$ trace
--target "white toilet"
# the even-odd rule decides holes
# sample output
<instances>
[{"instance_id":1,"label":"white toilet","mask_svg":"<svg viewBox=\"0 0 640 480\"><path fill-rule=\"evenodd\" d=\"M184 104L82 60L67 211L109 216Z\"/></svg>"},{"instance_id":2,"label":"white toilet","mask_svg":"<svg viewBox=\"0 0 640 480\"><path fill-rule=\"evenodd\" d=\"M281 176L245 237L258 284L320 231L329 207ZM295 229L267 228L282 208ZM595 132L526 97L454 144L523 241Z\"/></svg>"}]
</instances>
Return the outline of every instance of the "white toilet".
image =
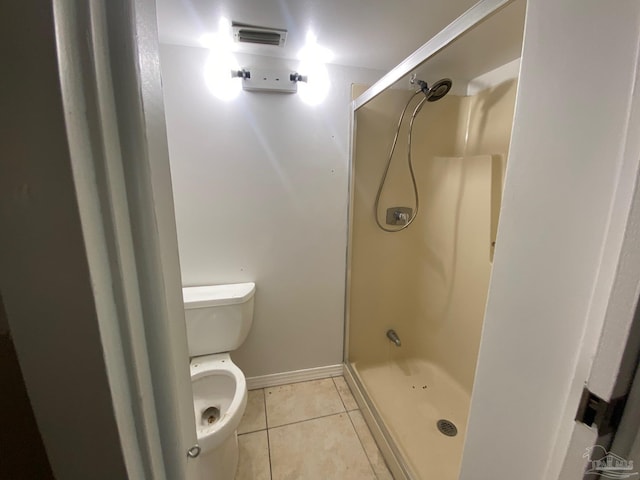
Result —
<instances>
[{"instance_id":1,"label":"white toilet","mask_svg":"<svg viewBox=\"0 0 640 480\"><path fill-rule=\"evenodd\" d=\"M234 480L238 459L237 428L245 410L247 399L246 381L243 372L232 362L229 354L243 343L250 329L253 318L255 283L182 288L183 294L190 361L191 378L194 398L195 423L200 454L197 459L199 475L198 480Z\"/></svg>"}]
</instances>

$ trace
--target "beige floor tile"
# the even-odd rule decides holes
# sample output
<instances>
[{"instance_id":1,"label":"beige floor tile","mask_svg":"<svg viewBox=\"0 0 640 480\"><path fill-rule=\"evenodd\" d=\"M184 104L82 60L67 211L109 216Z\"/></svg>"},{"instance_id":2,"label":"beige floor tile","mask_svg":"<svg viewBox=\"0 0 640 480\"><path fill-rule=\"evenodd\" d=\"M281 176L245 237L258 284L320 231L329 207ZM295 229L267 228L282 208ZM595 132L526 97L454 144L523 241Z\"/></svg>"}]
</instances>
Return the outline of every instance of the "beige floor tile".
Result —
<instances>
[{"instance_id":1,"label":"beige floor tile","mask_svg":"<svg viewBox=\"0 0 640 480\"><path fill-rule=\"evenodd\" d=\"M248 391L248 397L246 409L238 429L238 434L242 434L266 429L266 416L265 414L264 389L260 389L256 390Z\"/></svg>"},{"instance_id":2,"label":"beige floor tile","mask_svg":"<svg viewBox=\"0 0 640 480\"><path fill-rule=\"evenodd\" d=\"M375 476L347 413L338 414L274 428L268 430L271 453L271 460L273 480L375 480Z\"/></svg>"},{"instance_id":3,"label":"beige floor tile","mask_svg":"<svg viewBox=\"0 0 640 480\"><path fill-rule=\"evenodd\" d=\"M373 468L378 480L393 480L393 477L387 467L383 457L369 429L364 420L363 416L359 410L349 411L349 415L354 426L357 434L364 448L366 454Z\"/></svg>"},{"instance_id":4,"label":"beige floor tile","mask_svg":"<svg viewBox=\"0 0 640 480\"><path fill-rule=\"evenodd\" d=\"M358 406L343 376L333 378L336 387L347 411L354 410L358 409Z\"/></svg>"},{"instance_id":5,"label":"beige floor tile","mask_svg":"<svg viewBox=\"0 0 640 480\"><path fill-rule=\"evenodd\" d=\"M267 416L267 424L269 428L346 411L345 410L337 390L331 378L323 379L286 385L265 389L265 396Z\"/></svg>"},{"instance_id":6,"label":"beige floor tile","mask_svg":"<svg viewBox=\"0 0 640 480\"><path fill-rule=\"evenodd\" d=\"M239 457L238 468L235 480L271 480L267 431L263 430L238 436L239 450Z\"/></svg>"}]
</instances>

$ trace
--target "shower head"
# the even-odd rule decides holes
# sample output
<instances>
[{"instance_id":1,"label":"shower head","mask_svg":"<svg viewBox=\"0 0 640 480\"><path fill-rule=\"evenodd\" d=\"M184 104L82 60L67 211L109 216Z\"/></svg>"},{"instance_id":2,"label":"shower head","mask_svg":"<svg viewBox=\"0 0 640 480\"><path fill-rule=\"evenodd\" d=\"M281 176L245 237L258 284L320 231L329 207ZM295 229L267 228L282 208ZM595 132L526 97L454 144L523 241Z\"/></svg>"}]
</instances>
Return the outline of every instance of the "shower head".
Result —
<instances>
[{"instance_id":1,"label":"shower head","mask_svg":"<svg viewBox=\"0 0 640 480\"><path fill-rule=\"evenodd\" d=\"M444 97L450 90L452 86L452 81L447 78L435 82L430 88L425 81L419 80L416 81L429 102L434 102Z\"/></svg>"}]
</instances>

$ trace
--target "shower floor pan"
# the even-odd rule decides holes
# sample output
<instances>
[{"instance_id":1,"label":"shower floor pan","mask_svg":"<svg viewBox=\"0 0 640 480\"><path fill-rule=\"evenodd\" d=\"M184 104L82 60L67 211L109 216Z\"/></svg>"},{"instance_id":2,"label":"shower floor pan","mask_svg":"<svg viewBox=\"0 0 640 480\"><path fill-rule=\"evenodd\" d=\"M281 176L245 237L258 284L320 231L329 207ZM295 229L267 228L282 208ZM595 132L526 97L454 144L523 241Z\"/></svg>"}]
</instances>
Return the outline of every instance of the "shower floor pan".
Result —
<instances>
[{"instance_id":1,"label":"shower floor pan","mask_svg":"<svg viewBox=\"0 0 640 480\"><path fill-rule=\"evenodd\" d=\"M411 475L417 480L454 480L458 478L466 429L470 399L469 393L441 368L423 359L409 358L373 364L351 363L352 368L366 391L369 398L410 470ZM438 430L437 422L443 418L454 423L458 432L456 436L446 436Z\"/></svg>"}]
</instances>

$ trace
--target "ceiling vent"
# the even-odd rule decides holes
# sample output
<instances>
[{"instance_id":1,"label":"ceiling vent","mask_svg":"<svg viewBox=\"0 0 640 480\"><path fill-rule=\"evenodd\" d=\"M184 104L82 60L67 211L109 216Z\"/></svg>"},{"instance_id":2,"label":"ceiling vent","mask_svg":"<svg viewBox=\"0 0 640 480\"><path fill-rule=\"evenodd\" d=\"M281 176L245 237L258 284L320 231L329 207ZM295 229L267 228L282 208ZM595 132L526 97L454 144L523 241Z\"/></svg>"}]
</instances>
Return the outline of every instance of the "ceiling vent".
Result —
<instances>
[{"instance_id":1,"label":"ceiling vent","mask_svg":"<svg viewBox=\"0 0 640 480\"><path fill-rule=\"evenodd\" d=\"M284 46L287 34L287 30L272 28L249 25L233 22L232 24L234 39L235 42L241 43L267 45L282 47Z\"/></svg>"}]
</instances>

